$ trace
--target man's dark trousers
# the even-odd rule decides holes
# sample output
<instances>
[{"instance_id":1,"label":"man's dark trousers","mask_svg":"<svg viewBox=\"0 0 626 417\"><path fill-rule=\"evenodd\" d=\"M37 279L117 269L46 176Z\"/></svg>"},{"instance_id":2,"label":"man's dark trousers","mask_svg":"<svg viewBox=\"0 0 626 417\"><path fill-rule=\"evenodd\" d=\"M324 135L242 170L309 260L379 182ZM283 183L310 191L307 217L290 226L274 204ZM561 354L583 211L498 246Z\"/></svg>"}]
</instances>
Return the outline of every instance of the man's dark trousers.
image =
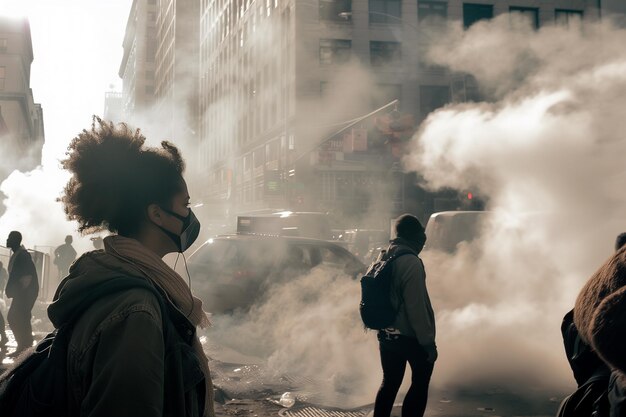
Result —
<instances>
[{"instance_id":1,"label":"man's dark trousers","mask_svg":"<svg viewBox=\"0 0 626 417\"><path fill-rule=\"evenodd\" d=\"M31 347L33 343L31 320L31 314L36 298L32 296L20 296L13 298L7 316L7 320L15 338L17 343L17 350L20 351Z\"/></svg>"},{"instance_id":2,"label":"man's dark trousers","mask_svg":"<svg viewBox=\"0 0 626 417\"><path fill-rule=\"evenodd\" d=\"M374 417L389 417L398 391L402 383L407 361L410 365L412 376L411 385L404 399L402 409L402 417L422 417L426 407L428 396L428 387L433 370L434 364L427 361L427 353L415 338L397 335L390 335L390 338L386 337L384 332L379 332L379 338L380 355L383 372L383 382L377 394L374 411Z\"/></svg>"}]
</instances>

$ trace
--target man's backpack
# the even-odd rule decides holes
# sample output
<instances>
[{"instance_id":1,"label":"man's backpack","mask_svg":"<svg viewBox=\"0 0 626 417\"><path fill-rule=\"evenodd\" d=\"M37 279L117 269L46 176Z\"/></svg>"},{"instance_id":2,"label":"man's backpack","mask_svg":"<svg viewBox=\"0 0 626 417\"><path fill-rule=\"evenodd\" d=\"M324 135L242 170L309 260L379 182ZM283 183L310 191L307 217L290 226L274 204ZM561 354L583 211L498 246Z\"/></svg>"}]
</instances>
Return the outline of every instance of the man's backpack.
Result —
<instances>
[{"instance_id":1,"label":"man's backpack","mask_svg":"<svg viewBox=\"0 0 626 417\"><path fill-rule=\"evenodd\" d=\"M401 256L408 255L412 255L416 256L415 252L408 250L398 250L390 257L385 256L373 262L368 269L365 275L361 279L361 291L360 314L365 327L370 329L381 330L390 327L395 321L398 311L393 305L391 299L391 293L393 285L392 263Z\"/></svg>"},{"instance_id":2,"label":"man's backpack","mask_svg":"<svg viewBox=\"0 0 626 417\"><path fill-rule=\"evenodd\" d=\"M73 326L87 309L100 298L112 294L135 288L143 288L153 292L160 304L163 320L165 320L167 313L163 298L155 287L144 279L136 278L121 277L106 281L84 294L84 298L74 312L70 319L45 337L34 349L30 349L20 356L15 365L0 376L0 415L4 417L67 417L69 413L68 406L69 392L67 376L67 352Z\"/></svg>"}]
</instances>

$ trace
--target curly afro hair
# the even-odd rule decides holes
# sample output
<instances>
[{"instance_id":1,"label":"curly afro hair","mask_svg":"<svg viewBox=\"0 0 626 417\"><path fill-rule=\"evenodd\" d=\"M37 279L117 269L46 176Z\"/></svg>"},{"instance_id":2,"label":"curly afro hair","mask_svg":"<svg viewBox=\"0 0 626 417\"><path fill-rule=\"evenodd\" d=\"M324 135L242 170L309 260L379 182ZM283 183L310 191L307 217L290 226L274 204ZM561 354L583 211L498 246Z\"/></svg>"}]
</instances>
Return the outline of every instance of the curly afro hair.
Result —
<instances>
[{"instance_id":1,"label":"curly afro hair","mask_svg":"<svg viewBox=\"0 0 626 417\"><path fill-rule=\"evenodd\" d=\"M106 229L112 232L127 236L131 236L137 232L146 215L147 206L154 203L170 208L173 196L182 190L185 164L177 148L172 144L166 141L161 142L161 148L144 146L146 139L138 129L134 130L122 123L116 125L94 116L91 129L82 131L69 145L66 159L61 162L63 167L73 174L64 190L64 194L60 199L69 220L76 220L79 224L79 232L88 233Z\"/></svg>"}]
</instances>

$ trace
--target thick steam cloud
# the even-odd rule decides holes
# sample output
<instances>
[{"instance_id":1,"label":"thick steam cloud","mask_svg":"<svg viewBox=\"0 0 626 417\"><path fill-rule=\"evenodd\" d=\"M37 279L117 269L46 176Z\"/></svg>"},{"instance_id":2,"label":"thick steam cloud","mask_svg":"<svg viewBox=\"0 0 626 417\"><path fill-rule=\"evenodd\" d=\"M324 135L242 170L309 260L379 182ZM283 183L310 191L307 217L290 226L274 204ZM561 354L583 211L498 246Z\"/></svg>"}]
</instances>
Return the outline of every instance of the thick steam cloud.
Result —
<instances>
[{"instance_id":1,"label":"thick steam cloud","mask_svg":"<svg viewBox=\"0 0 626 417\"><path fill-rule=\"evenodd\" d=\"M476 189L488 202L488 210L493 211L480 239L469 245L462 245L454 256L429 252L425 257L433 303L436 310L441 361L433 376L437 382L488 380L512 381L518 379L557 386L574 383L563 352L559 329L561 317L571 308L582 284L610 253L615 236L626 229L626 198L622 192L626 171L622 158L626 151L624 110L626 103L626 31L604 23L570 28L546 27L537 31L511 22L506 15L489 22L482 22L465 31L455 24L433 46L429 55L434 64L448 66L452 71L473 75L484 98L484 102L452 104L430 115L414 139L404 167L421 173L428 188Z\"/></svg>"}]
</instances>

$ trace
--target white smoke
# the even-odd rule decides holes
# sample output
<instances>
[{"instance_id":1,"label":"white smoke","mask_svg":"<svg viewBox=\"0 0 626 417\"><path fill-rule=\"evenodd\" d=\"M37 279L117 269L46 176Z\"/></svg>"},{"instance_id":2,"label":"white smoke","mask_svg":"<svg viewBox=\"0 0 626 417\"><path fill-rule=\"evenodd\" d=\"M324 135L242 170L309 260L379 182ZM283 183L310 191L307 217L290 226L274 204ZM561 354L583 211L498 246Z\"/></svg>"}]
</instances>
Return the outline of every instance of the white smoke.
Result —
<instances>
[{"instance_id":1,"label":"white smoke","mask_svg":"<svg viewBox=\"0 0 626 417\"><path fill-rule=\"evenodd\" d=\"M317 389L315 401L347 407L371 403L381 376L375 333L364 331L358 312L360 286L358 281L323 265L315 268L308 274L278 285L268 287L267 294L249 312L230 315L213 317L214 327L209 330L208 338L217 349L208 354L224 361L225 348L231 349L245 356L241 360L251 363L253 358L263 364L266 381L278 381L281 376L296 377L303 381L310 380L302 387L306 390Z\"/></svg>"},{"instance_id":2,"label":"white smoke","mask_svg":"<svg viewBox=\"0 0 626 417\"><path fill-rule=\"evenodd\" d=\"M574 28L546 27L536 31L524 26L511 25L508 15L482 22L463 32L459 24L451 25L446 35L433 45L429 55L433 63L475 76L486 102L452 104L430 115L414 139L404 163L407 169L421 173L427 186L434 188L478 189L494 213L480 240L469 246L463 246L455 256L433 253L425 255L430 287L438 321L438 341L442 359L434 374L435 383L468 383L481 379L511 381L519 378L556 387L573 383L564 354L559 329L561 317L571 308L582 284L611 252L615 236L626 229L626 196L621 192L626 175L622 156L626 153L624 108L626 104L626 31L604 23Z\"/></svg>"}]
</instances>

